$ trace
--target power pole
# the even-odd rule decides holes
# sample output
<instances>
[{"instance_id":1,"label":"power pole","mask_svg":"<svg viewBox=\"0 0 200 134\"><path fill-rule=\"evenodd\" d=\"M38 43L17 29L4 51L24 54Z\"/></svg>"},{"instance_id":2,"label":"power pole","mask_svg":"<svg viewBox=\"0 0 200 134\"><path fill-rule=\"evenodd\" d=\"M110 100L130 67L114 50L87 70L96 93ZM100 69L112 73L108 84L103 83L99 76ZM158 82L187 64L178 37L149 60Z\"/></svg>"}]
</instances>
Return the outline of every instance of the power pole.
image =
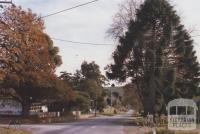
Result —
<instances>
[{"instance_id":1,"label":"power pole","mask_svg":"<svg viewBox=\"0 0 200 134\"><path fill-rule=\"evenodd\" d=\"M96 94L95 98L96 96L95 103L95 118L96 116L97 112L96 114L97 110L97 92Z\"/></svg>"},{"instance_id":2,"label":"power pole","mask_svg":"<svg viewBox=\"0 0 200 134\"><path fill-rule=\"evenodd\" d=\"M112 88L116 87L115 86L113 83L110 88L110 111L112 114Z\"/></svg>"}]
</instances>

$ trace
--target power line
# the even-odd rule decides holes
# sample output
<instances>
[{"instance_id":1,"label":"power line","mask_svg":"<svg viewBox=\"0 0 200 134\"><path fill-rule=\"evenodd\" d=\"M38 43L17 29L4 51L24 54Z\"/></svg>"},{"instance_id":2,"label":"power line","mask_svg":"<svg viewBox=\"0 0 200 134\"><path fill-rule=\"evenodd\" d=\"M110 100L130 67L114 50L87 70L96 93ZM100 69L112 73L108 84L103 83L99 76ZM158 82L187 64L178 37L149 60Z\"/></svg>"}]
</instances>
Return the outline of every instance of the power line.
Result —
<instances>
[{"instance_id":1,"label":"power line","mask_svg":"<svg viewBox=\"0 0 200 134\"><path fill-rule=\"evenodd\" d=\"M190 36L193 37L199 37L200 35L192 35L194 36Z\"/></svg>"},{"instance_id":2,"label":"power line","mask_svg":"<svg viewBox=\"0 0 200 134\"><path fill-rule=\"evenodd\" d=\"M12 4L12 0L0 0L0 3L7 4Z\"/></svg>"},{"instance_id":3,"label":"power line","mask_svg":"<svg viewBox=\"0 0 200 134\"><path fill-rule=\"evenodd\" d=\"M51 39L60 41L65 42L72 43L80 45L88 45L101 46L110 46L115 44L110 44L98 43L84 42L74 41L61 39L55 38L51 38Z\"/></svg>"},{"instance_id":4,"label":"power line","mask_svg":"<svg viewBox=\"0 0 200 134\"><path fill-rule=\"evenodd\" d=\"M41 17L41 18L45 18L51 16L64 12L77 8L83 6L93 3L98 1L100 0L95 0L91 1L81 4L74 6L70 8L65 9L60 11L58 11L54 13L49 14Z\"/></svg>"},{"instance_id":5,"label":"power line","mask_svg":"<svg viewBox=\"0 0 200 134\"><path fill-rule=\"evenodd\" d=\"M85 42L76 41L68 40L57 38L51 37L52 40L55 40L65 42L76 44L83 45L89 45L102 46L110 46L115 44L111 44L99 43ZM200 47L200 45L198 43L194 42L195 46ZM186 47L191 47L189 46L183 46Z\"/></svg>"}]
</instances>

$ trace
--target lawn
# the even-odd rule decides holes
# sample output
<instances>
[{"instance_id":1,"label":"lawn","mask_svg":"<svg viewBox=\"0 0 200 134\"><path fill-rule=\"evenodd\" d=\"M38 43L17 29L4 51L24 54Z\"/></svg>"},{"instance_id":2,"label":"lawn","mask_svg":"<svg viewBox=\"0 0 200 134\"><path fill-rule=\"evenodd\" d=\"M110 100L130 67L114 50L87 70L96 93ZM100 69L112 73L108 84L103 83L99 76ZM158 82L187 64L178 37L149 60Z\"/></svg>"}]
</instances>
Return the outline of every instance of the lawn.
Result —
<instances>
[{"instance_id":1,"label":"lawn","mask_svg":"<svg viewBox=\"0 0 200 134\"><path fill-rule=\"evenodd\" d=\"M0 134L30 134L32 133L24 130L11 128L10 128L0 127Z\"/></svg>"}]
</instances>

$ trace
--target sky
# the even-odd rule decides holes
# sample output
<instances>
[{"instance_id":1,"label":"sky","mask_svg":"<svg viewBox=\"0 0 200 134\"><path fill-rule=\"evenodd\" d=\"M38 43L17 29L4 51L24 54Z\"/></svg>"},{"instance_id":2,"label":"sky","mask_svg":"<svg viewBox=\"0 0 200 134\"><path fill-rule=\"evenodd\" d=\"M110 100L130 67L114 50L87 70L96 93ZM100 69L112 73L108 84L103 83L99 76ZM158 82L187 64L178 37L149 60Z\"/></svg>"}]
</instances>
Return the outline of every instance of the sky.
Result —
<instances>
[{"instance_id":1,"label":"sky","mask_svg":"<svg viewBox=\"0 0 200 134\"><path fill-rule=\"evenodd\" d=\"M100 46L84 45L80 45L59 41L54 40L54 45L60 48L60 52L58 53L62 56L63 64L59 67L58 67L56 72L59 76L59 72L64 71L73 73L76 69L80 69L81 64L84 60L89 62L94 61L100 66L102 73L104 73L104 68L113 61L111 57L112 53L115 49L117 42L110 38L106 37L106 32L109 27L112 23L112 19L115 14L118 10L118 5L126 0L100 0L91 4L81 7L65 12L52 16L45 18L45 24L46 28L45 32L53 38L58 38L68 40L83 42L88 42L104 44L112 44L114 45ZM200 36L195 36L200 34L200 10L199 6L200 4L200 0L171 0L172 5L174 5L176 10L178 14L181 18L183 23L188 30L193 30L192 35L195 42L195 49L200 62ZM68 8L90 1L91 0L13 0L13 4L20 5L24 9L30 8L33 12L43 16Z\"/></svg>"}]
</instances>

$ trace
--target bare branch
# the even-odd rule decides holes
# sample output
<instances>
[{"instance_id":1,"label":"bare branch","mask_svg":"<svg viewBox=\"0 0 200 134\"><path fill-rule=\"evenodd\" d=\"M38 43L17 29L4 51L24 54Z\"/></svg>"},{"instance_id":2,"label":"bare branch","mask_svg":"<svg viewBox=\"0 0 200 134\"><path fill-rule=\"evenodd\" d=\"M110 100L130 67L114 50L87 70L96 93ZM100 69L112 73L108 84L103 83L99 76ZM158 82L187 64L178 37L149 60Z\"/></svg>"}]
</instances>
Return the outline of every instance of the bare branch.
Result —
<instances>
[{"instance_id":1,"label":"bare branch","mask_svg":"<svg viewBox=\"0 0 200 134\"><path fill-rule=\"evenodd\" d=\"M126 31L127 31L129 23L131 22L129 21L135 20L136 15L136 11L143 2L143 0L126 0L124 3L120 4L119 5L119 10L115 15L113 18L113 22L110 27L107 31L107 35L116 39L121 36L123 36Z\"/></svg>"}]
</instances>

